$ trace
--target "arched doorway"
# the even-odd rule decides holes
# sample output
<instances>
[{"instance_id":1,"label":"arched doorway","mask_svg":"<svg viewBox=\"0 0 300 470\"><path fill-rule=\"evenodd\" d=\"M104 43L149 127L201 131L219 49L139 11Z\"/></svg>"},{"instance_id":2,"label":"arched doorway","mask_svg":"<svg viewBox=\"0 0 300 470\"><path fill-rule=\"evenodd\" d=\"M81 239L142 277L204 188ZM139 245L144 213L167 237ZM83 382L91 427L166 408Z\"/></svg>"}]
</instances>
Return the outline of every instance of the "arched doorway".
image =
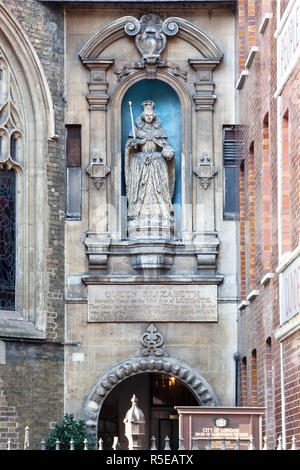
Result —
<instances>
[{"instance_id":1,"label":"arched doorway","mask_svg":"<svg viewBox=\"0 0 300 470\"><path fill-rule=\"evenodd\" d=\"M111 450L114 436L118 436L122 451L128 449L128 443L125 433L125 426L123 422L127 411L131 406L131 398L134 393L138 399L138 405L142 410L145 416L146 423L145 428L146 433L143 444L145 449L149 449L152 435L156 436L156 445L158 449L163 450L165 436L170 437L170 445L172 450L178 449L178 415L174 407L178 405L185 406L197 406L199 403L195 396L188 387L172 375L160 373L143 373L131 377L124 380L115 387L108 395L104 401L100 411L98 428L98 439L102 437L104 445L104 450Z\"/></svg>"}]
</instances>

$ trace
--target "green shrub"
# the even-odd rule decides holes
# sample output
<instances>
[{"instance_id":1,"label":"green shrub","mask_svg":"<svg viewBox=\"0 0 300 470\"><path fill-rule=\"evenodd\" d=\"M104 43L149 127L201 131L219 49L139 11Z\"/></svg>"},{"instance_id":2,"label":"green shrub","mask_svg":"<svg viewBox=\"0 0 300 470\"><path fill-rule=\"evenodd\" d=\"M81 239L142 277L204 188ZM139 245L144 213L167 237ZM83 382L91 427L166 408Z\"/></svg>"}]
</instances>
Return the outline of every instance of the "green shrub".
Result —
<instances>
[{"instance_id":1,"label":"green shrub","mask_svg":"<svg viewBox=\"0 0 300 470\"><path fill-rule=\"evenodd\" d=\"M96 439L92 434L88 433L85 427L85 423L83 420L75 421L73 414L66 414L64 418L60 423L56 424L52 432L49 432L46 439L46 450L55 450L57 438L60 442L60 450L70 450L70 442L72 438L74 442L74 450L84 450L84 441L86 437L88 441L88 450L95 450Z\"/></svg>"}]
</instances>

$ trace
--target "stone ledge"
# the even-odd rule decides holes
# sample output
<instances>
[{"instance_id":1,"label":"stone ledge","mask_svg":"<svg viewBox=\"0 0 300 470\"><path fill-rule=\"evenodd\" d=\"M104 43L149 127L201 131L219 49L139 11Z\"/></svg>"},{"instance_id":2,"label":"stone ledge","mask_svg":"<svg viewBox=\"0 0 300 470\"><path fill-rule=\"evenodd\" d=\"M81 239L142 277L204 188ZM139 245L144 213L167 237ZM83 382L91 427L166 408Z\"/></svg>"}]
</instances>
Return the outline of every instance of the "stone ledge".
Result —
<instances>
[{"instance_id":1,"label":"stone ledge","mask_svg":"<svg viewBox=\"0 0 300 470\"><path fill-rule=\"evenodd\" d=\"M246 300L243 300L238 306L238 310L242 311L243 310L249 305L250 305L250 302Z\"/></svg>"},{"instance_id":2,"label":"stone ledge","mask_svg":"<svg viewBox=\"0 0 300 470\"><path fill-rule=\"evenodd\" d=\"M93 284L110 284L108 285L115 284L143 284L182 284L180 285L189 284L212 285L218 285L222 283L224 279L224 276L219 274L213 275L200 276L196 275L188 276L183 275L147 276L116 276L110 275L92 274L87 273L82 276L83 282L88 285Z\"/></svg>"},{"instance_id":3,"label":"stone ledge","mask_svg":"<svg viewBox=\"0 0 300 470\"><path fill-rule=\"evenodd\" d=\"M247 301L251 302L254 299L259 295L259 290L253 290L248 294L247 299Z\"/></svg>"},{"instance_id":4,"label":"stone ledge","mask_svg":"<svg viewBox=\"0 0 300 470\"><path fill-rule=\"evenodd\" d=\"M240 76L236 85L236 89L238 90L242 89L246 78L249 74L249 71L246 69L245 69L241 72Z\"/></svg>"},{"instance_id":5,"label":"stone ledge","mask_svg":"<svg viewBox=\"0 0 300 470\"><path fill-rule=\"evenodd\" d=\"M290 336L300 329L300 312L298 312L291 318L284 322L281 326L276 329L273 333L274 338L281 342L283 341Z\"/></svg>"},{"instance_id":6,"label":"stone ledge","mask_svg":"<svg viewBox=\"0 0 300 470\"><path fill-rule=\"evenodd\" d=\"M262 21L259 27L259 33L262 34L264 33L269 22L269 20L273 18L273 14L271 13L266 13L264 16Z\"/></svg>"},{"instance_id":7,"label":"stone ledge","mask_svg":"<svg viewBox=\"0 0 300 470\"><path fill-rule=\"evenodd\" d=\"M270 282L271 279L274 278L275 274L270 272L268 273L266 273L262 279L261 278L260 284L264 286L269 282Z\"/></svg>"},{"instance_id":8,"label":"stone ledge","mask_svg":"<svg viewBox=\"0 0 300 470\"><path fill-rule=\"evenodd\" d=\"M280 260L279 266L276 269L276 273L280 273L279 274L285 271L294 260L299 256L300 256L300 245L298 245L298 247L294 250L292 252L288 252L284 254Z\"/></svg>"},{"instance_id":9,"label":"stone ledge","mask_svg":"<svg viewBox=\"0 0 300 470\"><path fill-rule=\"evenodd\" d=\"M0 319L0 337L8 337L36 339L44 339L47 337L43 331L37 330L33 324L24 320L4 319Z\"/></svg>"},{"instance_id":10,"label":"stone ledge","mask_svg":"<svg viewBox=\"0 0 300 470\"><path fill-rule=\"evenodd\" d=\"M256 46L253 46L251 49L249 54L246 60L245 66L248 70L249 69L253 61L256 54L259 50L260 49Z\"/></svg>"}]
</instances>

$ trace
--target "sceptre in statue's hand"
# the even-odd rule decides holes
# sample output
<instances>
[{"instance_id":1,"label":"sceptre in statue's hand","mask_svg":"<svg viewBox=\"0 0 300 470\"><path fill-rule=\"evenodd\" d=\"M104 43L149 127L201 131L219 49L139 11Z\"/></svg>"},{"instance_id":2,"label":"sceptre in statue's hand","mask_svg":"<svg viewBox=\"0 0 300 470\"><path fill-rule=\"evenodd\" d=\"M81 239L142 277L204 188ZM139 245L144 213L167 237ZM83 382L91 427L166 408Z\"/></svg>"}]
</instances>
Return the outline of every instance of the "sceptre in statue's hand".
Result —
<instances>
[{"instance_id":1,"label":"sceptre in statue's hand","mask_svg":"<svg viewBox=\"0 0 300 470\"><path fill-rule=\"evenodd\" d=\"M131 120L132 128L133 138L136 139L135 130L133 117L132 106L132 102L130 101L127 103L129 104L130 112Z\"/></svg>"}]
</instances>

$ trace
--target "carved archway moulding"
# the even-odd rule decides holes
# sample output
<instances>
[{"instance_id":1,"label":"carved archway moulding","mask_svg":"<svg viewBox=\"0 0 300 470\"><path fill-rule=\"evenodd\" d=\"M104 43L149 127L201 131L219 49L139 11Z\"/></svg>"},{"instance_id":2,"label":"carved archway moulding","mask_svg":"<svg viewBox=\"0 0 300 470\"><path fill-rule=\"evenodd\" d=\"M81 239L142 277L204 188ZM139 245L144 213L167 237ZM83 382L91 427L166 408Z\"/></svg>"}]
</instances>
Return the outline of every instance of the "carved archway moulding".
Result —
<instances>
[{"instance_id":1,"label":"carved archway moulding","mask_svg":"<svg viewBox=\"0 0 300 470\"><path fill-rule=\"evenodd\" d=\"M96 432L101 408L104 401L110 392L119 384L124 380L135 375L145 373L160 373L172 375L183 383L193 394L197 400L200 406L217 406L218 402L217 398L212 388L202 376L193 368L184 362L172 357L157 357L152 356L148 357L131 357L117 364L98 380L87 400L84 411L84 416L87 426L92 432Z\"/></svg>"},{"instance_id":2,"label":"carved archway moulding","mask_svg":"<svg viewBox=\"0 0 300 470\"><path fill-rule=\"evenodd\" d=\"M177 37L184 39L198 50L204 58L222 60L223 54L218 47L199 27L184 19L177 17L171 17L164 21L165 27L170 30L170 26L177 29L178 27ZM98 58L102 51L111 44L122 37L126 36L125 26L129 24L134 28L137 26L138 20L131 16L125 16L112 22L93 35L81 50L79 54L82 60L89 58Z\"/></svg>"}]
</instances>

